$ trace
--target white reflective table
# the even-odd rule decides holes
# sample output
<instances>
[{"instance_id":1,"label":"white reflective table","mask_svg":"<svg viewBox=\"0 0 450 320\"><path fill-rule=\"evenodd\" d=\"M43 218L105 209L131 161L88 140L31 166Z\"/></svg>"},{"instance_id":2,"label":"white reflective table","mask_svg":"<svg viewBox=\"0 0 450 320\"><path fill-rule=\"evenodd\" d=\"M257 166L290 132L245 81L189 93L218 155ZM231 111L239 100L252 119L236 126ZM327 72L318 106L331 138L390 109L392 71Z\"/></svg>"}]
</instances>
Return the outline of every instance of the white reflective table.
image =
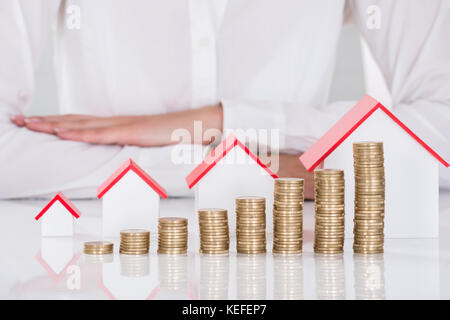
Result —
<instances>
[{"instance_id":1,"label":"white reflective table","mask_svg":"<svg viewBox=\"0 0 450 320\"><path fill-rule=\"evenodd\" d=\"M323 256L313 254L313 202L307 202L304 211L304 254L291 256L279 256L271 254L271 239L268 235L268 253L264 255L246 256L236 254L234 236L231 240L230 254L226 256L202 256L198 254L199 240L196 230L197 222L192 199L170 199L161 201L161 216L184 216L189 218L190 233L188 254L184 256L156 255L157 235L152 233L150 254L143 256L118 255L118 238L115 242L115 255L101 257L83 255L82 250L84 241L100 239L101 223L101 202L94 200L74 201L84 215L75 223L75 234L73 238L40 238L40 226L33 219L47 201L1 201L0 246L1 250L0 277L0 298L5 299L450 299L450 192L440 192L440 237L436 239L387 239L385 243L385 254L363 256L353 254L351 240L346 240L345 254L336 256Z\"/></svg>"}]
</instances>

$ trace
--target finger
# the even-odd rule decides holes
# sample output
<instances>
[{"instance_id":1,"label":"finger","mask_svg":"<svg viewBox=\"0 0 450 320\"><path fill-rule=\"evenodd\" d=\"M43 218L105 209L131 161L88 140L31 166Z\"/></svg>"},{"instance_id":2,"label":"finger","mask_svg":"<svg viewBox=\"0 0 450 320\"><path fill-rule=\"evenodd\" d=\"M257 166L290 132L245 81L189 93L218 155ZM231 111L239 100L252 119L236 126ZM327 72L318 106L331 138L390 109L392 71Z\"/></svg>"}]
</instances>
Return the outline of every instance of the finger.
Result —
<instances>
[{"instance_id":1,"label":"finger","mask_svg":"<svg viewBox=\"0 0 450 320\"><path fill-rule=\"evenodd\" d=\"M53 122L55 130L60 129L80 130L94 128L110 127L123 125L131 123L136 121L136 117L125 117L118 116L114 117L98 117L83 119L76 121L65 121Z\"/></svg>"},{"instance_id":2,"label":"finger","mask_svg":"<svg viewBox=\"0 0 450 320\"><path fill-rule=\"evenodd\" d=\"M118 144L118 136L120 132L117 127L105 127L103 128L94 128L78 130L64 129L57 129L55 132L58 137L65 140L69 140L89 143L98 144Z\"/></svg>"},{"instance_id":3,"label":"finger","mask_svg":"<svg viewBox=\"0 0 450 320\"><path fill-rule=\"evenodd\" d=\"M32 121L26 121L25 119L25 126L30 130L38 132L53 134L54 132L54 123L50 122Z\"/></svg>"},{"instance_id":4,"label":"finger","mask_svg":"<svg viewBox=\"0 0 450 320\"><path fill-rule=\"evenodd\" d=\"M21 115L13 115L15 116L11 116L11 118L10 118L13 123L20 127L26 126L25 125L25 120L24 122L25 116Z\"/></svg>"},{"instance_id":5,"label":"finger","mask_svg":"<svg viewBox=\"0 0 450 320\"><path fill-rule=\"evenodd\" d=\"M85 119L90 118L90 116L80 115L59 115L55 116L41 116L25 117L23 121L25 126L30 130L40 132L53 134L56 127L58 127L61 122L64 121L68 123L72 121L81 121L81 119Z\"/></svg>"},{"instance_id":6,"label":"finger","mask_svg":"<svg viewBox=\"0 0 450 320\"><path fill-rule=\"evenodd\" d=\"M47 133L55 133L55 131L66 129L73 130L81 130L93 128L98 128L121 125L127 123L131 123L134 117L103 117L83 116L78 117L73 117L67 118L59 117L53 117L51 121L47 121L45 117L36 117L32 119L25 119L25 124L30 130Z\"/></svg>"},{"instance_id":7,"label":"finger","mask_svg":"<svg viewBox=\"0 0 450 320\"><path fill-rule=\"evenodd\" d=\"M80 114L64 114L66 115L61 115L41 116L33 116L27 117L25 118L25 122L32 122L30 123L37 122L49 122L70 121L76 121L84 119L95 118L95 116L84 115Z\"/></svg>"}]
</instances>

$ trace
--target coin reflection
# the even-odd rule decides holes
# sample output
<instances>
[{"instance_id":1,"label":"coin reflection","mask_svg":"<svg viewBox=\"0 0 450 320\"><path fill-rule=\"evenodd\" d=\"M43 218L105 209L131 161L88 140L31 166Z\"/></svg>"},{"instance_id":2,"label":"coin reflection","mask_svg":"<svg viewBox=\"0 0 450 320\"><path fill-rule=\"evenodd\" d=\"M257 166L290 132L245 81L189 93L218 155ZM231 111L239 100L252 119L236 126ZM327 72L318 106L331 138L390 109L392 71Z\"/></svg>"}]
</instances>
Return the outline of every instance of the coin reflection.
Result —
<instances>
[{"instance_id":1,"label":"coin reflection","mask_svg":"<svg viewBox=\"0 0 450 320\"><path fill-rule=\"evenodd\" d=\"M246 255L237 254L237 300L261 300L266 298L266 254Z\"/></svg>"},{"instance_id":2,"label":"coin reflection","mask_svg":"<svg viewBox=\"0 0 450 320\"><path fill-rule=\"evenodd\" d=\"M315 269L316 291L317 299L322 300L338 300L345 299L345 274L344 263L342 254L330 255L323 255L315 254Z\"/></svg>"},{"instance_id":3,"label":"coin reflection","mask_svg":"<svg viewBox=\"0 0 450 320\"><path fill-rule=\"evenodd\" d=\"M274 298L281 300L299 300L304 299L303 290L303 261L301 256L297 255L273 255L274 271Z\"/></svg>"},{"instance_id":4,"label":"coin reflection","mask_svg":"<svg viewBox=\"0 0 450 320\"><path fill-rule=\"evenodd\" d=\"M365 300L378 300L385 299L384 258L384 254L370 254L366 255L362 254L354 254L354 258L355 296L356 299Z\"/></svg>"},{"instance_id":5,"label":"coin reflection","mask_svg":"<svg viewBox=\"0 0 450 320\"><path fill-rule=\"evenodd\" d=\"M158 274L159 282L161 290L167 290L171 291L184 290L187 288L188 280L188 257L185 255L173 255L160 254L158 257Z\"/></svg>"},{"instance_id":6,"label":"coin reflection","mask_svg":"<svg viewBox=\"0 0 450 320\"><path fill-rule=\"evenodd\" d=\"M228 299L229 264L229 259L228 255L200 255L200 299L209 300L223 300Z\"/></svg>"},{"instance_id":7,"label":"coin reflection","mask_svg":"<svg viewBox=\"0 0 450 320\"><path fill-rule=\"evenodd\" d=\"M84 262L88 264L100 264L109 263L113 262L114 258L114 255L112 254L94 255L88 254L84 254Z\"/></svg>"},{"instance_id":8,"label":"coin reflection","mask_svg":"<svg viewBox=\"0 0 450 320\"><path fill-rule=\"evenodd\" d=\"M130 255L120 254L120 275L127 277L143 277L149 274L150 270L149 265L149 255Z\"/></svg>"}]
</instances>

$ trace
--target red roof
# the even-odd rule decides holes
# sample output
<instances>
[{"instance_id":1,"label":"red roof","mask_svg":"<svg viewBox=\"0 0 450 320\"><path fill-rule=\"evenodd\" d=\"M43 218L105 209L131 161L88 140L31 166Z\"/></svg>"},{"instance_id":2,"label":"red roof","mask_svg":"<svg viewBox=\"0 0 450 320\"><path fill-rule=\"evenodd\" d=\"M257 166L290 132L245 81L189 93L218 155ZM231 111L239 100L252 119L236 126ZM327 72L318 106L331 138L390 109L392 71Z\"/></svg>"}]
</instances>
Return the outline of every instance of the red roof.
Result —
<instances>
[{"instance_id":1,"label":"red roof","mask_svg":"<svg viewBox=\"0 0 450 320\"><path fill-rule=\"evenodd\" d=\"M157 183L154 179L135 163L132 159L129 159L124 163L98 188L97 193L97 197L100 199L105 194L130 170L134 172L156 192L163 198L166 199L167 197L167 193L165 189Z\"/></svg>"},{"instance_id":2,"label":"red roof","mask_svg":"<svg viewBox=\"0 0 450 320\"><path fill-rule=\"evenodd\" d=\"M232 134L231 134L217 146L186 178L186 181L190 189L207 174L220 160L224 158L227 153L235 147L238 146L242 149L255 161L263 168L274 178L278 178L278 176L274 173L255 155L241 142Z\"/></svg>"},{"instance_id":3,"label":"red roof","mask_svg":"<svg viewBox=\"0 0 450 320\"><path fill-rule=\"evenodd\" d=\"M42 210L35 218L35 220L39 220L48 210L56 201L59 201L75 218L79 218L81 214L81 212L66 198L62 192L59 192Z\"/></svg>"},{"instance_id":4,"label":"red roof","mask_svg":"<svg viewBox=\"0 0 450 320\"><path fill-rule=\"evenodd\" d=\"M380 109L384 112L396 123L402 128L433 156L445 166L447 167L450 165L429 146L415 134L391 112L379 102L370 96L366 95L350 110L330 129L314 144L304 153L300 156L300 160L309 172L313 170L330 154L369 117L377 110Z\"/></svg>"}]
</instances>

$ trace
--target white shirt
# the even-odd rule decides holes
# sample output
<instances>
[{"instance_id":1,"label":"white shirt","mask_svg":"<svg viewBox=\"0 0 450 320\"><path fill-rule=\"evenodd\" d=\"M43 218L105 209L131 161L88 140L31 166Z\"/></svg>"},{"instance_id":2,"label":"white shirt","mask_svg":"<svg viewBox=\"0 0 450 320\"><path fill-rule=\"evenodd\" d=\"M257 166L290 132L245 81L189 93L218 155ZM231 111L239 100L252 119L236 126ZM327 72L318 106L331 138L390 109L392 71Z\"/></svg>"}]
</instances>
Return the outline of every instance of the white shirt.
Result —
<instances>
[{"instance_id":1,"label":"white shirt","mask_svg":"<svg viewBox=\"0 0 450 320\"><path fill-rule=\"evenodd\" d=\"M342 24L345 0L217 0L213 3L208 0L66 0L0 0L0 178L0 198L46 195L61 190L72 196L94 197L96 187L126 159L132 157L167 189L170 195L184 195L187 191L184 178L195 165L174 165L169 162L172 147L148 148L95 145L60 140L52 135L31 132L10 123L10 116L22 113L35 94L34 71L43 48L47 28L55 27L56 58L59 104L60 112L100 115L139 114L154 114L199 107L220 101L223 105L225 130L241 128L280 129L282 149L305 150L349 109L356 101L327 104L328 93L334 67L335 53ZM393 111L420 136L448 160L450 153L450 0L355 0L348 2L354 19L382 70L393 98ZM381 16L381 28L373 30L366 26L369 5L379 5ZM68 29L68 9L74 5L81 9L80 29ZM449 170L443 170L441 185L450 183Z\"/></svg>"}]
</instances>

